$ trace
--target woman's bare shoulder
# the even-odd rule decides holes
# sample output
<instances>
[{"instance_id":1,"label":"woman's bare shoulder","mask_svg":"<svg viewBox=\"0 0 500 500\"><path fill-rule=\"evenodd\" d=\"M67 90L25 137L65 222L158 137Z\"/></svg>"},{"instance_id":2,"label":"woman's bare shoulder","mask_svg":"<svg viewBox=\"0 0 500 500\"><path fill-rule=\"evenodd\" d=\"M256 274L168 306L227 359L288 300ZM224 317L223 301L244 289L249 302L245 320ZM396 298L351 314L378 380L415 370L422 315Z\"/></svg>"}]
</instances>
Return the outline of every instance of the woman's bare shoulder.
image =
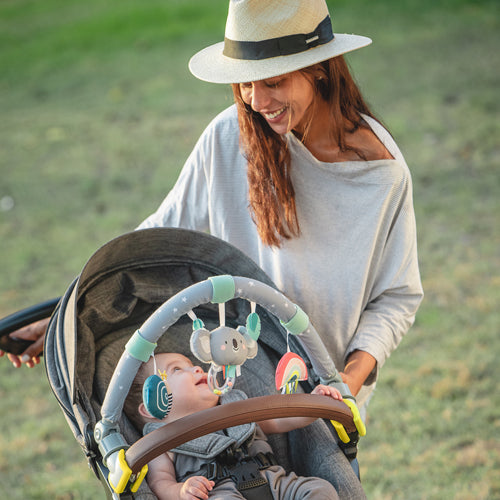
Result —
<instances>
[{"instance_id":1,"label":"woman's bare shoulder","mask_svg":"<svg viewBox=\"0 0 500 500\"><path fill-rule=\"evenodd\" d=\"M370 128L360 127L354 132L352 134L348 142L352 146L359 151L361 151L366 161L381 160L387 159L390 160L394 160L393 156L377 136Z\"/></svg>"}]
</instances>

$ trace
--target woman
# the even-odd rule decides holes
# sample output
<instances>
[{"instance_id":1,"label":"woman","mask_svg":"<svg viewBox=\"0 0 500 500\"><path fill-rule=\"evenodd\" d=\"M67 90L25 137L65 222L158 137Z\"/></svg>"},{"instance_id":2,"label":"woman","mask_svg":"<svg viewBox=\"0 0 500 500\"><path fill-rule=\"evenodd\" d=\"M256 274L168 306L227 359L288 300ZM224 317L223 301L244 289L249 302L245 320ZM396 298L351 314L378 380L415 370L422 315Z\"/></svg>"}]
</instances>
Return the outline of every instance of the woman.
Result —
<instances>
[{"instance_id":1,"label":"woman","mask_svg":"<svg viewBox=\"0 0 500 500\"><path fill-rule=\"evenodd\" d=\"M207 231L235 245L259 263L281 289L308 313L361 407L371 393L379 369L411 325L422 296L417 260L416 239L410 175L403 157L389 133L374 118L350 74L342 54L362 47L372 42L364 36L333 34L325 0L274 2L262 0L230 0L225 41L207 48L192 57L189 67L195 76L206 81L232 84L236 104L219 115L205 131L185 165L175 186L157 211L138 227L175 226ZM9 356L15 365L36 363L41 347L40 342L21 357ZM46 321L25 333L31 340L40 336Z\"/></svg>"},{"instance_id":2,"label":"woman","mask_svg":"<svg viewBox=\"0 0 500 500\"><path fill-rule=\"evenodd\" d=\"M422 297L417 258L416 235L410 172L393 138L371 114L341 55L369 44L371 40L363 36L334 34L325 0L230 0L224 42L206 48L191 58L190 69L196 77L210 82L232 84L236 103L216 117L203 133L180 174L177 183L156 212L138 227L171 226L206 231L240 248L263 268L279 288L308 314L363 413L375 385L379 369L412 324ZM354 499L363 494L351 488Z\"/></svg>"},{"instance_id":3,"label":"woman","mask_svg":"<svg viewBox=\"0 0 500 500\"><path fill-rule=\"evenodd\" d=\"M333 34L324 0L277 2L255 1L230 1L225 41L197 53L190 61L191 72L202 80L232 84L236 104L217 116L202 135L186 163L177 182L156 213L138 227L173 226L206 231L239 247L259 264L283 292L307 312L363 412L374 386L378 371L413 322L422 294L417 261L416 237L410 174L402 155L390 135L372 115L340 54L370 43L365 37ZM289 49L292 54L275 55Z\"/></svg>"}]
</instances>

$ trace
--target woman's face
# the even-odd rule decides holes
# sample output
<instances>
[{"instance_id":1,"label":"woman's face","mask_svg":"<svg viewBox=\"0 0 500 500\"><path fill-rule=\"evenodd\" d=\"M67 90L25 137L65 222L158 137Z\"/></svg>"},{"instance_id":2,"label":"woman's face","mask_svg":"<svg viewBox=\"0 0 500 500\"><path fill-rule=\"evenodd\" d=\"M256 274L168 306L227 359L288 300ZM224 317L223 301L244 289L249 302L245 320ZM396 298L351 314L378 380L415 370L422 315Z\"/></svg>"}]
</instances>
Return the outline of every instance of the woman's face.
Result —
<instances>
[{"instance_id":1,"label":"woman's face","mask_svg":"<svg viewBox=\"0 0 500 500\"><path fill-rule=\"evenodd\" d=\"M310 81L302 72L298 71L268 79L239 84L242 100L255 111L261 114L273 130L279 134L284 134L292 130L303 133L309 117L316 94Z\"/></svg>"}]
</instances>

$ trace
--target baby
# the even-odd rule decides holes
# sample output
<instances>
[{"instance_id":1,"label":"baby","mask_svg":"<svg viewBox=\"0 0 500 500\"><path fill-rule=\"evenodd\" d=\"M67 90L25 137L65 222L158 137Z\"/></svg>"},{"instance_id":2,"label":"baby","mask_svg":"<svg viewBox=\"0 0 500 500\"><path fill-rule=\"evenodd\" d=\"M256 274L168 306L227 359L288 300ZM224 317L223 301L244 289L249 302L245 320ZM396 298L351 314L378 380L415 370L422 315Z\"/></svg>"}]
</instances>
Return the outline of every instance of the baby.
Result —
<instances>
[{"instance_id":1,"label":"baby","mask_svg":"<svg viewBox=\"0 0 500 500\"><path fill-rule=\"evenodd\" d=\"M215 498L222 499L242 499L247 498L240 492L249 486L238 471L243 467L246 473L253 468L257 481L251 481L259 487L273 490L273 499L315 499L334 500L339 498L331 483L319 478L298 476L292 472L288 474L274 459L265 434L282 433L306 426L316 419L305 417L289 417L262 421L256 424L245 424L199 438L159 456L150 462L147 482L159 500L168 499L186 500ZM125 405L125 410L130 419L139 428L144 427L144 433L195 412L213 407L228 400L247 399L243 392L234 389L224 396L220 397L212 392L207 383L207 375L201 367L193 365L188 358L178 353L162 353L155 356L159 373L165 375L173 403L170 411L162 421L151 416L142 401L140 388L148 376L152 375L154 370L153 359L142 365L137 375ZM319 384L311 394L327 395L338 400L343 399L337 389ZM259 497L263 500L267 497L259 493ZM219 471L215 476L209 471ZM211 468L206 464L217 464Z\"/></svg>"}]
</instances>

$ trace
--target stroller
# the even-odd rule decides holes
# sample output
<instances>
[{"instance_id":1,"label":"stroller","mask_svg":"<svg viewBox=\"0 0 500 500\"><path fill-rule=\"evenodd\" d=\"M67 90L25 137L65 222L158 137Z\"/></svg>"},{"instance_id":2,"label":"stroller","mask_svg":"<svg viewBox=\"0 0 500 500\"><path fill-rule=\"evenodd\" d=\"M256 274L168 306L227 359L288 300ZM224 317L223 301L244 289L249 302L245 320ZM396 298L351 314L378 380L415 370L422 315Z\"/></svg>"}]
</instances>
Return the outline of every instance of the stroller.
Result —
<instances>
[{"instance_id":1,"label":"stroller","mask_svg":"<svg viewBox=\"0 0 500 500\"><path fill-rule=\"evenodd\" d=\"M350 396L306 315L280 293L264 272L238 249L207 234L181 229L157 228L133 232L112 240L95 253L55 307L45 338L44 355L48 380L75 437L81 446L89 465L104 486L107 498L156 499L144 479L148 462L158 455L183 443L209 432L253 421L276 417L306 415L325 419L284 435L270 435L269 441L280 464L302 475L316 475L329 479L333 447L336 433L326 420L332 420L347 458L355 463L358 435L364 432L353 398L343 398L347 404L324 397L305 394L280 395L273 383L276 367L285 352L294 351L305 361L309 378L298 386L299 392L307 393L320 381L337 385L343 394ZM227 366L222 385L218 386L221 375L216 369L213 378L216 387L225 393L234 384L248 394L249 399L205 410L172 422L143 437L122 411L126 396L139 367L154 352L178 352L199 363L192 351L194 324L211 331L223 323L232 329L244 324L258 316L258 355L237 367L240 377ZM296 372L292 381L297 386Z\"/></svg>"}]
</instances>

